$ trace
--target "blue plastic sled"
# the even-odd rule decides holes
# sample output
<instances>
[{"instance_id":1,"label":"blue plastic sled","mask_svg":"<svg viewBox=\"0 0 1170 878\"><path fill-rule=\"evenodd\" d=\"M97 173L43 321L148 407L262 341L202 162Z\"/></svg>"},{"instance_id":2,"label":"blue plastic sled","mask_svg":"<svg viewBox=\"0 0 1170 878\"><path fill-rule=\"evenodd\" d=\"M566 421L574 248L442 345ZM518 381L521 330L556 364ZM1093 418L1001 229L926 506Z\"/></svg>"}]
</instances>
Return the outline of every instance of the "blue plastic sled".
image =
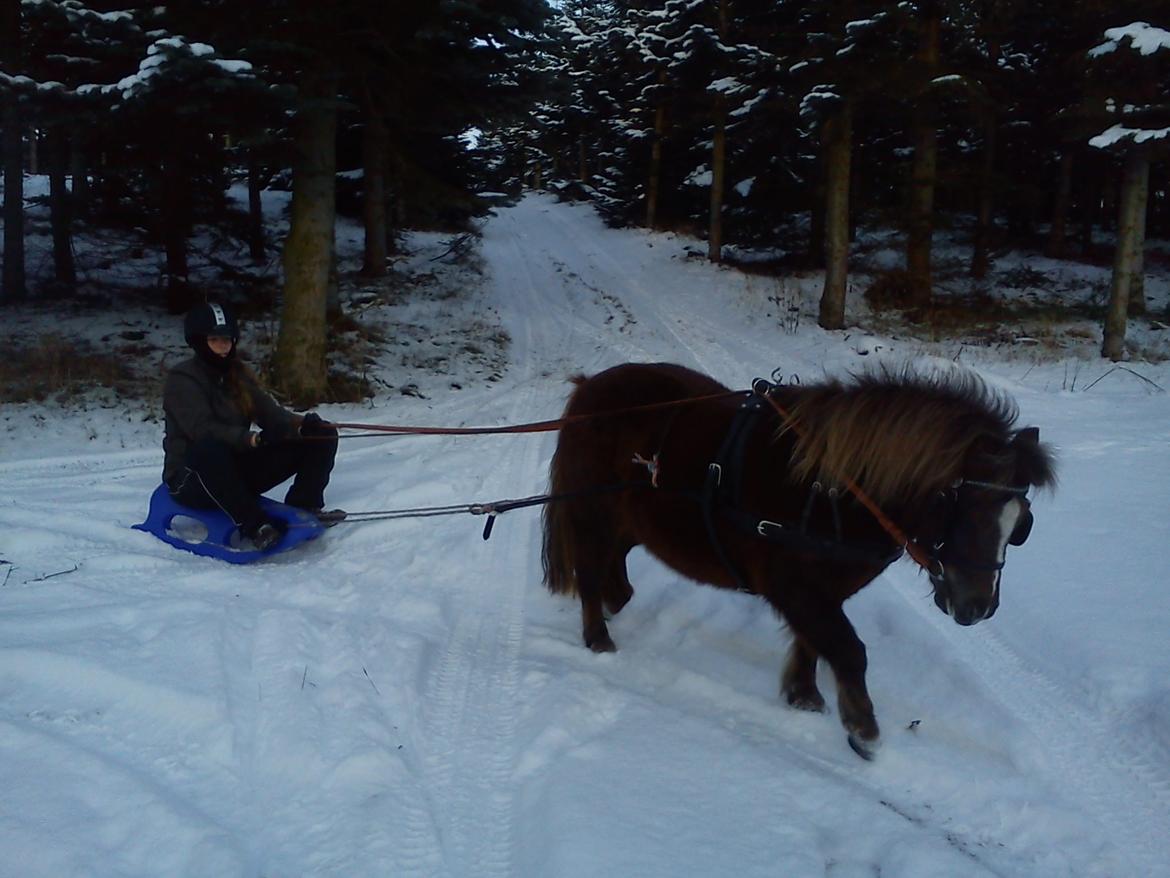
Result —
<instances>
[{"instance_id":1,"label":"blue plastic sled","mask_svg":"<svg viewBox=\"0 0 1170 878\"><path fill-rule=\"evenodd\" d=\"M238 528L228 515L219 510L196 509L178 504L170 495L166 484L157 487L151 496L147 519L133 528L150 533L174 547L231 563L243 564L289 550L320 535L324 528L314 515L302 510L261 496L261 504L267 514L289 524L288 530L274 546L263 551L252 548L242 548ZM194 520L183 524L192 526L179 528L171 527L177 517Z\"/></svg>"}]
</instances>

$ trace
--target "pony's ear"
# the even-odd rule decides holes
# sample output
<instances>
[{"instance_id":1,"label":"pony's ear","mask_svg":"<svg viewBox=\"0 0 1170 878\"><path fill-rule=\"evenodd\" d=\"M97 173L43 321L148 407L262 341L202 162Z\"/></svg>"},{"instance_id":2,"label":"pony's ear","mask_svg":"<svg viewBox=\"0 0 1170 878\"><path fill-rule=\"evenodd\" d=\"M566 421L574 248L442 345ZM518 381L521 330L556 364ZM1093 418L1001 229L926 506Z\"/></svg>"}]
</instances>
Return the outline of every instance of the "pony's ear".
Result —
<instances>
[{"instance_id":1,"label":"pony's ear","mask_svg":"<svg viewBox=\"0 0 1170 878\"><path fill-rule=\"evenodd\" d=\"M1052 452L1047 446L1039 442L1039 427L1026 427L1016 432L1011 444L1017 452L1021 475L1028 479L1029 483L1038 487L1054 487L1056 482L1055 462Z\"/></svg>"},{"instance_id":2,"label":"pony's ear","mask_svg":"<svg viewBox=\"0 0 1170 878\"><path fill-rule=\"evenodd\" d=\"M1033 426L1024 428L1015 433L1014 441L1017 442L1035 445L1039 444L1039 428Z\"/></svg>"}]
</instances>

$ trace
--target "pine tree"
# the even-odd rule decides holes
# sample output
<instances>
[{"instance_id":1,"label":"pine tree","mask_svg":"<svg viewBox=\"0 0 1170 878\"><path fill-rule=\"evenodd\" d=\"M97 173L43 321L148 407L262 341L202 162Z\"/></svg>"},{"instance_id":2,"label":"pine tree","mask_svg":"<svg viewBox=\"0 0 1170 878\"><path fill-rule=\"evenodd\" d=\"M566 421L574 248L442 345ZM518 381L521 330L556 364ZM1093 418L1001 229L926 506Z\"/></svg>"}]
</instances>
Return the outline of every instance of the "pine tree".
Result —
<instances>
[{"instance_id":1,"label":"pine tree","mask_svg":"<svg viewBox=\"0 0 1170 878\"><path fill-rule=\"evenodd\" d=\"M177 35L159 36L167 23L143 13L142 28L154 35L143 49L137 71L101 91L117 96L110 115L128 132L133 132L128 139L141 168L146 171L159 234L166 254L166 306L171 313L184 313L198 298L189 285L187 243L194 221L197 201L210 197L218 200L224 188L223 120L231 117L230 108L248 105L248 92L262 90L247 61L222 57L213 46Z\"/></svg>"},{"instance_id":2,"label":"pine tree","mask_svg":"<svg viewBox=\"0 0 1170 878\"><path fill-rule=\"evenodd\" d=\"M1170 153L1170 32L1141 21L1106 30L1103 41L1089 51L1092 78L1096 87L1093 98L1103 99L1099 111L1107 127L1089 141L1090 146L1122 155L1124 166L1112 281L1104 328L1102 355L1116 361L1125 357L1126 317L1142 271L1150 163L1153 159Z\"/></svg>"},{"instance_id":3,"label":"pine tree","mask_svg":"<svg viewBox=\"0 0 1170 878\"><path fill-rule=\"evenodd\" d=\"M23 152L21 96L17 89L22 66L22 21L20 0L0 0L0 126L3 134L0 143L4 169L4 209L3 269L0 278L0 302L10 303L23 300L26 295L24 240L23 174L24 170Z\"/></svg>"},{"instance_id":4,"label":"pine tree","mask_svg":"<svg viewBox=\"0 0 1170 878\"><path fill-rule=\"evenodd\" d=\"M826 329L841 329L845 324L845 298L848 275L851 170L855 137L854 120L888 85L887 77L875 72L889 70L892 64L888 54L897 45L898 17L872 4L852 2L843 4L813 5L801 10L800 27L810 35L807 44L792 66L796 89L804 95L800 104L800 119L818 135L824 158L823 212L825 281L819 307L819 324Z\"/></svg>"}]
</instances>

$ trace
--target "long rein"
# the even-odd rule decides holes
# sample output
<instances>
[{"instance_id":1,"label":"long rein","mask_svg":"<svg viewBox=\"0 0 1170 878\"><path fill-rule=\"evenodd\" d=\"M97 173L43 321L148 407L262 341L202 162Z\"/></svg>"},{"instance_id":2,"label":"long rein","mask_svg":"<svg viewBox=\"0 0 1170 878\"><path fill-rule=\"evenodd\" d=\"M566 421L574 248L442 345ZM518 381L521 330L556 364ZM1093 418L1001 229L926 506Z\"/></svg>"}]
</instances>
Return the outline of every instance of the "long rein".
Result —
<instances>
[{"instance_id":1,"label":"long rein","mask_svg":"<svg viewBox=\"0 0 1170 878\"><path fill-rule=\"evenodd\" d=\"M585 414L571 415L556 419L501 426L454 427L414 426L331 422L326 425L336 428L367 431L371 434L381 433L399 435L483 435L551 432L559 430L568 425L614 417L679 407L700 402L746 396L752 391L726 391L718 393ZM344 438L356 438L352 434Z\"/></svg>"},{"instance_id":2,"label":"long rein","mask_svg":"<svg viewBox=\"0 0 1170 878\"><path fill-rule=\"evenodd\" d=\"M550 432L559 430L567 425L644 412L674 408L699 402L738 397L753 393L762 396L778 414L785 425L799 435L803 435L799 423L773 395L773 387L766 382L756 381L751 391L730 391L582 415L571 415L556 419L492 427L444 427L335 422L327 424L333 428L365 431L341 437L352 438L384 434L397 435L493 435ZM623 483L563 494L545 494L489 502L373 511L352 513L344 521L358 523L367 521L460 514L488 515L482 539L490 538L496 516L506 511L561 501L594 494L616 492L643 487L645 483ZM936 572L938 563L875 503L853 478L841 476L840 481L870 513L896 544L904 550L927 574Z\"/></svg>"}]
</instances>

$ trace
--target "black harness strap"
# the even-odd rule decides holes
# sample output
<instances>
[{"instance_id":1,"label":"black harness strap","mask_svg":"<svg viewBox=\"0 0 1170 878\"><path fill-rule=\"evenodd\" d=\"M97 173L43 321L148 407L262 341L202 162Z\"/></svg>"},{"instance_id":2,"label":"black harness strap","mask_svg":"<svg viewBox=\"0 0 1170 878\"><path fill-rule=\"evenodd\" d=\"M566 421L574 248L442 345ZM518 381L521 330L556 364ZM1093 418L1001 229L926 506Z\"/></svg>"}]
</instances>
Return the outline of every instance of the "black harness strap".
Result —
<instances>
[{"instance_id":1,"label":"black harness strap","mask_svg":"<svg viewBox=\"0 0 1170 878\"><path fill-rule=\"evenodd\" d=\"M743 576L727 555L718 536L715 521L716 511L725 516L729 509L723 489L726 484L734 503L738 503L742 482L742 462L746 444L756 420L761 413L764 401L761 396L754 394L739 406L714 462L709 464L701 499L702 513L709 540L720 562L731 574L739 591L752 592Z\"/></svg>"},{"instance_id":2,"label":"black harness strap","mask_svg":"<svg viewBox=\"0 0 1170 878\"><path fill-rule=\"evenodd\" d=\"M774 389L768 382L758 379L753 384L753 395L739 407L725 436L715 460L709 466L701 497L702 514L709 541L720 562L731 574L737 588L742 591L752 592L741 572L731 561L719 538L716 526L717 515L742 533L800 552L827 557L837 561L887 565L903 555L902 547L891 548L888 542L845 542L842 533L838 491L826 491L832 508L834 527L834 538L818 537L807 532L814 504L823 489L818 481L812 485L798 524L763 519L741 509L743 464L747 443L762 414L766 413L764 394Z\"/></svg>"}]
</instances>

